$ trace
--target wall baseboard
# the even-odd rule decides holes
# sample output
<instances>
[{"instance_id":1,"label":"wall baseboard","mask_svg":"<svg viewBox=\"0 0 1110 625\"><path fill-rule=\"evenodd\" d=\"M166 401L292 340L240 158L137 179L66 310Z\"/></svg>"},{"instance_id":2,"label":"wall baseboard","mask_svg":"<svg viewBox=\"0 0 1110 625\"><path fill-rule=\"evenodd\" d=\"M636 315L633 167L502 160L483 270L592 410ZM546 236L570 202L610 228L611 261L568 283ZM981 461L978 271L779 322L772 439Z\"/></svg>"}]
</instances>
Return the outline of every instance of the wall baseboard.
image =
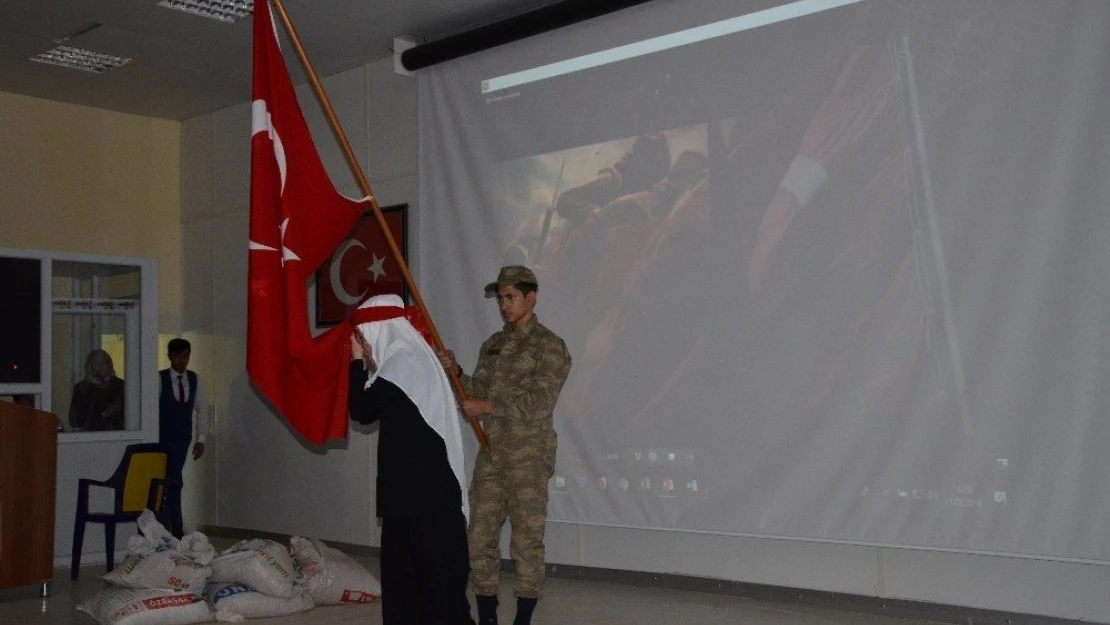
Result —
<instances>
[{"instance_id":1,"label":"wall baseboard","mask_svg":"<svg viewBox=\"0 0 1110 625\"><path fill-rule=\"evenodd\" d=\"M691 576L549 563L546 574L551 578L614 583L632 586L707 593L787 605L855 612L889 617L924 620L957 625L1091 625L1092 622L915 601L883 598ZM216 526L202 526L199 530L210 536L239 539L262 538L287 543L291 536L285 534ZM328 545L352 556L379 558L381 548L322 540ZM502 570L509 573L516 572L512 560L502 560Z\"/></svg>"}]
</instances>

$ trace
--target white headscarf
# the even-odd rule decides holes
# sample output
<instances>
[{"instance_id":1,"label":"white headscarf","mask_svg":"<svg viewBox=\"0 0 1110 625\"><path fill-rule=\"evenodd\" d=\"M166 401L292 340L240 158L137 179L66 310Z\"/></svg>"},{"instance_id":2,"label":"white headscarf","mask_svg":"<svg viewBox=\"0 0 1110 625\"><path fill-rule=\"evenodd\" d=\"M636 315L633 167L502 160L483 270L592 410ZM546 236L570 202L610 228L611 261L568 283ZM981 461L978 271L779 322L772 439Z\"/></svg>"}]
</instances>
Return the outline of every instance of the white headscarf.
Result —
<instances>
[{"instance_id":1,"label":"white headscarf","mask_svg":"<svg viewBox=\"0 0 1110 625\"><path fill-rule=\"evenodd\" d=\"M398 308L397 316L378 321L357 324L357 329L371 346L372 356L377 365L377 370L372 372L366 384L366 389L380 376L398 386L415 405L427 423L444 441L450 466L460 486L463 514L469 521L469 511L458 408L453 390L438 358L427 342L404 316L404 303L398 295L379 295L370 298L360 306L360 310L371 308ZM391 311L382 311L388 316Z\"/></svg>"}]
</instances>

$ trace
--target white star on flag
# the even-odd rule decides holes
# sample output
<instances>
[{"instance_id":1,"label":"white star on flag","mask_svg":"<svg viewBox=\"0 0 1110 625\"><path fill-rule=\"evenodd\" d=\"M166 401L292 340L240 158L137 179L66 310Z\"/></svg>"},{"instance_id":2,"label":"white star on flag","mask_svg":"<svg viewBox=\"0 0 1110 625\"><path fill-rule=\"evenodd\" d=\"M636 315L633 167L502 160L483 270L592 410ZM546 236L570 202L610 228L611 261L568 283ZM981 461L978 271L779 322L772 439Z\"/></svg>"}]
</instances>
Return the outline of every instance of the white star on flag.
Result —
<instances>
[{"instance_id":1,"label":"white star on flag","mask_svg":"<svg viewBox=\"0 0 1110 625\"><path fill-rule=\"evenodd\" d=\"M386 275L384 268L384 264L385 258L381 258L374 254L373 253L374 262L367 268L374 276L374 282L376 283L381 276Z\"/></svg>"},{"instance_id":2,"label":"white star on flag","mask_svg":"<svg viewBox=\"0 0 1110 625\"><path fill-rule=\"evenodd\" d=\"M302 260L292 250L285 246L284 242L285 238L285 234L289 223L289 218L286 218L280 227L280 236L282 248L282 254L281 263L283 267L286 260ZM254 241L250 239L249 244L249 250L256 250L277 251L277 249Z\"/></svg>"}]
</instances>

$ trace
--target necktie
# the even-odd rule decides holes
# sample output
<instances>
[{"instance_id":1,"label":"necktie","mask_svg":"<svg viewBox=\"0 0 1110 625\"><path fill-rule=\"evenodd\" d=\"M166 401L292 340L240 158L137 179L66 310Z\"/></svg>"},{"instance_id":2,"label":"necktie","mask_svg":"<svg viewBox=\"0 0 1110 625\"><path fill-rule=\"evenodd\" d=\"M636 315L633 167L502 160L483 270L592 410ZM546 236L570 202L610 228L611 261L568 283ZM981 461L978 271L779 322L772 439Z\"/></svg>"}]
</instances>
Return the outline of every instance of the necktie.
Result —
<instances>
[{"instance_id":1,"label":"necktie","mask_svg":"<svg viewBox=\"0 0 1110 625\"><path fill-rule=\"evenodd\" d=\"M185 390L183 382L183 375L177 375L178 382L178 386L179 402L185 404L186 400Z\"/></svg>"}]
</instances>

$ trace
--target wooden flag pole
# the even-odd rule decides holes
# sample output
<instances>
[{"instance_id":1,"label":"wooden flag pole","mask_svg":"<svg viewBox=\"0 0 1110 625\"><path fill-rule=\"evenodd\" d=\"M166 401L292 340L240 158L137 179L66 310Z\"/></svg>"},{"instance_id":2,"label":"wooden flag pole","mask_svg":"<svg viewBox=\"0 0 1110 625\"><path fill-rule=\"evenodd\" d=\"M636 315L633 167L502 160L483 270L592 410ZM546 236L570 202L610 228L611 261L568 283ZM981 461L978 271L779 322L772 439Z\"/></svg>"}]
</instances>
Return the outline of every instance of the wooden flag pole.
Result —
<instances>
[{"instance_id":1,"label":"wooden flag pole","mask_svg":"<svg viewBox=\"0 0 1110 625\"><path fill-rule=\"evenodd\" d=\"M301 41L287 13L282 0L272 0L279 16L287 32L331 127L341 145L349 167L355 176L362 192L370 201L372 212L401 271L405 282L416 303L423 315L438 350L445 350L442 340L389 227L364 173L358 162L348 139L338 120L331 103L311 63L306 54ZM470 424L483 449L489 452L489 441L477 417L469 417ZM447 373L458 396L462 399L468 398L456 370L451 369Z\"/></svg>"}]
</instances>

